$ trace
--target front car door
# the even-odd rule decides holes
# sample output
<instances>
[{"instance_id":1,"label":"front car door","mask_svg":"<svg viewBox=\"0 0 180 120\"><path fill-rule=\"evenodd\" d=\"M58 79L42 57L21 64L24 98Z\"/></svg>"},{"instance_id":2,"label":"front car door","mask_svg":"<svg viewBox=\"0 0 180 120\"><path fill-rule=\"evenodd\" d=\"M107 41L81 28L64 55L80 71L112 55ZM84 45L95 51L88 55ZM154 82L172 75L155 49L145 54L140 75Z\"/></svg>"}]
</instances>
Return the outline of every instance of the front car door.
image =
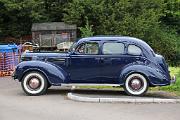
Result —
<instances>
[{"instance_id":1,"label":"front car door","mask_svg":"<svg viewBox=\"0 0 180 120\"><path fill-rule=\"evenodd\" d=\"M100 75L100 66L99 62L100 58L99 53L99 44L100 43L91 41L92 42L85 42L81 43L75 47L75 52L72 52L74 53L70 55L70 67L69 65L70 81L72 83L99 83L100 81L99 77Z\"/></svg>"}]
</instances>

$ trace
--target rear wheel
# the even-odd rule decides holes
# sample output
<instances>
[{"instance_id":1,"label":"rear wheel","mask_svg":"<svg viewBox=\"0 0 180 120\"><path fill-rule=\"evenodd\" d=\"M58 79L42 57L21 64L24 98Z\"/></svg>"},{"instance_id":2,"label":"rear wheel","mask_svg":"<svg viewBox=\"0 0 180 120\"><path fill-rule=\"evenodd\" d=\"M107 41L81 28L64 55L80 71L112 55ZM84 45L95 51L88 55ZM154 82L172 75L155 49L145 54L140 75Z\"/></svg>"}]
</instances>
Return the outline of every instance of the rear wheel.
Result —
<instances>
[{"instance_id":1,"label":"rear wheel","mask_svg":"<svg viewBox=\"0 0 180 120\"><path fill-rule=\"evenodd\" d=\"M46 78L45 78L43 74L39 73L40 72L32 71L34 72L30 72L25 75L22 80L21 85L24 91L27 95L32 95L36 96L37 95L41 95L45 93L46 93L48 87L48 83Z\"/></svg>"},{"instance_id":2,"label":"rear wheel","mask_svg":"<svg viewBox=\"0 0 180 120\"><path fill-rule=\"evenodd\" d=\"M148 86L148 82L144 76L138 73L134 73L130 75L126 78L126 79L124 87L125 92L129 95L137 96L141 96L145 94L147 92L149 84Z\"/></svg>"}]
</instances>

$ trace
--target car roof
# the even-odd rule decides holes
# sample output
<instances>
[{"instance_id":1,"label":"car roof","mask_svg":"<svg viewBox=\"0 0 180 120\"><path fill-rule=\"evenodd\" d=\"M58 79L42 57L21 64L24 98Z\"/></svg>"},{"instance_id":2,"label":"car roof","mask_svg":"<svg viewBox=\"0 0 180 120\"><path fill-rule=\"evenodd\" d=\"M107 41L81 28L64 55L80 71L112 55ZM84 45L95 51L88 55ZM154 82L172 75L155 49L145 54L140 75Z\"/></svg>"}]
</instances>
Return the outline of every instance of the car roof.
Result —
<instances>
[{"instance_id":1,"label":"car roof","mask_svg":"<svg viewBox=\"0 0 180 120\"><path fill-rule=\"evenodd\" d=\"M140 39L132 37L126 36L95 36L91 37L82 38L77 42L90 41L115 41L124 42L136 44L141 46L145 48L145 49L149 49L153 51L152 49L147 43Z\"/></svg>"}]
</instances>

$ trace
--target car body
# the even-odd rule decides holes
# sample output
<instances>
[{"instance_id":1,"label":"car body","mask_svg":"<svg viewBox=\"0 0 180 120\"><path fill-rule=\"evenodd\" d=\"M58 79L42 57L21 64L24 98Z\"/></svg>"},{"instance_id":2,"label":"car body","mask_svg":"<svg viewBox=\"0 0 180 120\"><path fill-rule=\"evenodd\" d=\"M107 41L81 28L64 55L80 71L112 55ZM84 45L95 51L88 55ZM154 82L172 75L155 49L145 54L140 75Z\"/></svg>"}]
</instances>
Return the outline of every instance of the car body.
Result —
<instances>
[{"instance_id":1,"label":"car body","mask_svg":"<svg viewBox=\"0 0 180 120\"><path fill-rule=\"evenodd\" d=\"M96 36L94 37L82 38L72 45L71 49L66 53L36 53L30 52L22 55L22 60L17 67L13 76L14 78L19 80L22 84L23 89L27 94L32 95L39 95L45 92L49 86L60 86L63 84L69 84L74 85L78 84L85 85L91 84L96 85L116 85L123 86L126 92L130 95L143 95L147 91L148 87L159 86L164 86L169 85L173 82L175 82L175 76L172 80L168 71L168 67L163 56L155 54L151 47L146 43L139 39L131 37L117 36ZM45 81L44 91L36 92L35 91L39 90L38 86L43 86Z\"/></svg>"}]
</instances>

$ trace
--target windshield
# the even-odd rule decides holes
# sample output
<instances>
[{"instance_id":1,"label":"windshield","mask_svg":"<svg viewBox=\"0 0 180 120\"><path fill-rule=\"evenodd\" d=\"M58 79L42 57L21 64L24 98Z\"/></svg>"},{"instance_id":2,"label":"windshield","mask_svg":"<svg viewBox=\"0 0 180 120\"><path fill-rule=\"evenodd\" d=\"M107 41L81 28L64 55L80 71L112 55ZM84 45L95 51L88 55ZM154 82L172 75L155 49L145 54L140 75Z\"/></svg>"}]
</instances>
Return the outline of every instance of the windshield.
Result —
<instances>
[{"instance_id":1,"label":"windshield","mask_svg":"<svg viewBox=\"0 0 180 120\"><path fill-rule=\"evenodd\" d=\"M74 42L71 46L69 50L69 52L75 51L74 50L77 42Z\"/></svg>"}]
</instances>

